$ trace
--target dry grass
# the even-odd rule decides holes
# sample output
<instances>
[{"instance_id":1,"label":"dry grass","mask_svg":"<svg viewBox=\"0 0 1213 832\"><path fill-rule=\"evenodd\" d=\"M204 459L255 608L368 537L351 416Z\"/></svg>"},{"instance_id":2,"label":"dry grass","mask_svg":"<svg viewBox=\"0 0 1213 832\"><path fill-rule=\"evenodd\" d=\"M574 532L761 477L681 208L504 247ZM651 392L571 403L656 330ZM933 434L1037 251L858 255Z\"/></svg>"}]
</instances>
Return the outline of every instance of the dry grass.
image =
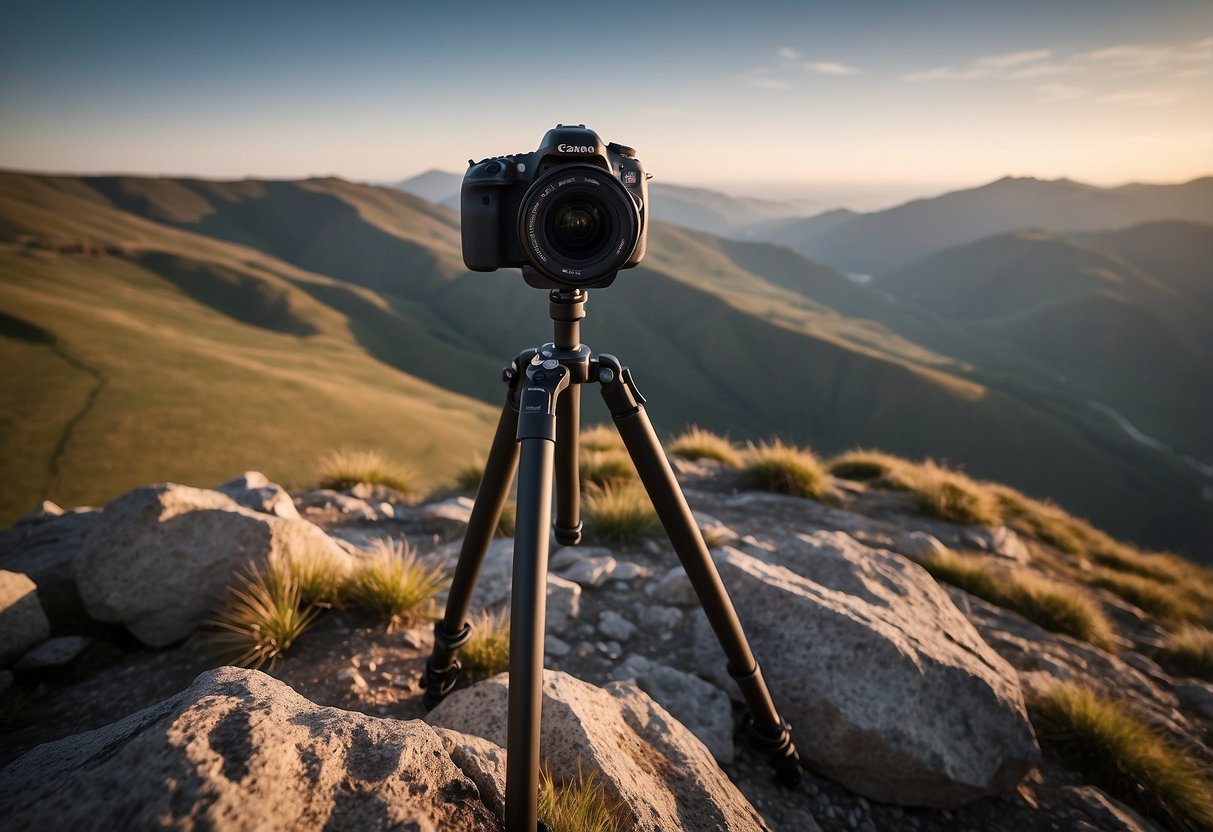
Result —
<instances>
[{"instance_id":1,"label":"dry grass","mask_svg":"<svg viewBox=\"0 0 1213 832\"><path fill-rule=\"evenodd\" d=\"M748 487L814 499L823 502L834 502L829 487L829 476L824 466L811 451L775 440L757 444L749 443L743 456L742 477Z\"/></svg>"},{"instance_id":2,"label":"dry grass","mask_svg":"<svg viewBox=\"0 0 1213 832\"><path fill-rule=\"evenodd\" d=\"M496 536L501 537L513 537L516 530L516 521L517 503L513 500L507 500L500 515L495 532Z\"/></svg>"},{"instance_id":3,"label":"dry grass","mask_svg":"<svg viewBox=\"0 0 1213 832\"><path fill-rule=\"evenodd\" d=\"M1170 634L1159 649L1159 657L1165 665L1185 674L1213 682L1213 630L1201 626L1187 625Z\"/></svg>"},{"instance_id":4,"label":"dry grass","mask_svg":"<svg viewBox=\"0 0 1213 832\"><path fill-rule=\"evenodd\" d=\"M691 460L714 460L732 468L740 467L742 460L735 447L727 438L710 432L698 426L692 426L673 439L668 447L669 453Z\"/></svg>"},{"instance_id":5,"label":"dry grass","mask_svg":"<svg viewBox=\"0 0 1213 832\"><path fill-rule=\"evenodd\" d=\"M458 469L454 475L452 489L457 492L477 492L482 478L485 463L485 459L477 456Z\"/></svg>"},{"instance_id":6,"label":"dry grass","mask_svg":"<svg viewBox=\"0 0 1213 832\"><path fill-rule=\"evenodd\" d=\"M1073 683L1059 683L1035 703L1037 729L1042 743L1093 780L1095 784L1169 828L1186 832L1213 829L1213 782L1206 771L1183 750L1173 746L1119 703L1105 699Z\"/></svg>"},{"instance_id":7,"label":"dry grass","mask_svg":"<svg viewBox=\"0 0 1213 832\"><path fill-rule=\"evenodd\" d=\"M636 543L660 533L661 525L647 494L637 481L599 486L592 486L587 489L584 508L589 519L586 530L595 540L606 543Z\"/></svg>"},{"instance_id":8,"label":"dry grass","mask_svg":"<svg viewBox=\"0 0 1213 832\"><path fill-rule=\"evenodd\" d=\"M635 479L637 475L632 461L624 450L616 448L605 450L582 450L579 457L579 466L580 478L583 485L591 484L602 485L613 482Z\"/></svg>"},{"instance_id":9,"label":"dry grass","mask_svg":"<svg viewBox=\"0 0 1213 832\"><path fill-rule=\"evenodd\" d=\"M231 598L210 623L217 631L213 637L216 644L232 663L257 669L267 665L273 667L289 647L316 619L320 609L304 602L300 588L287 570L272 568L263 572L250 563L245 573L236 575L239 585L230 587Z\"/></svg>"},{"instance_id":10,"label":"dry grass","mask_svg":"<svg viewBox=\"0 0 1213 832\"><path fill-rule=\"evenodd\" d=\"M988 557L947 552L924 555L918 561L935 579L951 584L998 606L1013 610L1045 629L1070 635L1105 649L1113 649L1114 628L1098 603L1074 587L1049 580L1035 573L1002 565Z\"/></svg>"},{"instance_id":11,"label":"dry grass","mask_svg":"<svg viewBox=\"0 0 1213 832\"><path fill-rule=\"evenodd\" d=\"M539 819L546 824L551 832L625 832L633 827L630 812L623 806L608 798L599 782L581 775L566 783L556 784L545 766L541 771L538 810Z\"/></svg>"},{"instance_id":12,"label":"dry grass","mask_svg":"<svg viewBox=\"0 0 1213 832\"><path fill-rule=\"evenodd\" d=\"M429 563L417 557L406 543L380 540L351 574L348 593L351 600L361 608L379 617L391 626L409 622L429 612L435 596L445 585L446 579L441 565Z\"/></svg>"},{"instance_id":13,"label":"dry grass","mask_svg":"<svg viewBox=\"0 0 1213 832\"><path fill-rule=\"evenodd\" d=\"M285 574L298 589L303 603L325 607L340 603L348 575L348 561L330 545L309 544L302 549L287 553L282 562L276 565L276 570Z\"/></svg>"},{"instance_id":14,"label":"dry grass","mask_svg":"<svg viewBox=\"0 0 1213 832\"><path fill-rule=\"evenodd\" d=\"M926 515L953 522L966 524L997 525L1002 522L1002 516L992 490L986 485L978 482L964 474L941 466L930 460L894 473L892 481L896 487L909 491L914 497L918 511Z\"/></svg>"},{"instance_id":15,"label":"dry grass","mask_svg":"<svg viewBox=\"0 0 1213 832\"><path fill-rule=\"evenodd\" d=\"M827 468L834 476L842 478L888 485L895 473L913 466L907 460L875 450L857 449L839 455L828 461Z\"/></svg>"},{"instance_id":16,"label":"dry grass","mask_svg":"<svg viewBox=\"0 0 1213 832\"><path fill-rule=\"evenodd\" d=\"M470 682L475 682L508 670L509 662L510 616L509 610L503 610L496 613L482 612L472 623L473 627L471 639L459 652L464 678Z\"/></svg>"},{"instance_id":17,"label":"dry grass","mask_svg":"<svg viewBox=\"0 0 1213 832\"><path fill-rule=\"evenodd\" d=\"M596 425L582 430L579 435L579 445L581 450L598 451L623 450L625 445L613 425Z\"/></svg>"},{"instance_id":18,"label":"dry grass","mask_svg":"<svg viewBox=\"0 0 1213 832\"><path fill-rule=\"evenodd\" d=\"M1171 623L1200 620L1206 612L1185 587L1169 583L1161 583L1153 579L1129 573L1124 573L1105 568L1098 568L1087 580L1090 584L1107 590L1145 611Z\"/></svg>"},{"instance_id":19,"label":"dry grass","mask_svg":"<svg viewBox=\"0 0 1213 832\"><path fill-rule=\"evenodd\" d=\"M405 466L390 461L375 451L338 450L330 452L321 460L319 474L320 487L338 490L348 489L360 483L382 485L406 494L413 493L417 490L415 474Z\"/></svg>"}]
</instances>

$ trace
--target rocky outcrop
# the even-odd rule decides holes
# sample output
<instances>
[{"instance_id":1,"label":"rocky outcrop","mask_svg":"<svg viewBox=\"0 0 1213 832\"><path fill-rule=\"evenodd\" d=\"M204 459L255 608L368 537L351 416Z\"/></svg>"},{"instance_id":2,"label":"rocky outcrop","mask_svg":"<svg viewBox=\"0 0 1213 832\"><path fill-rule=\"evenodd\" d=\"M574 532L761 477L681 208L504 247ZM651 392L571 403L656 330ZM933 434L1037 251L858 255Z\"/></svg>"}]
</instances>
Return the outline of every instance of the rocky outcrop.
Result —
<instances>
[{"instance_id":1,"label":"rocky outcrop","mask_svg":"<svg viewBox=\"0 0 1213 832\"><path fill-rule=\"evenodd\" d=\"M866 797L899 804L947 807L1013 789L1039 757L1015 671L989 647L926 571L899 555L866 547L842 532L819 532L788 539L775 551L754 547L751 554L727 547L717 553L717 563L783 715L793 725L795 741L806 764ZM713 638L705 617L697 615L696 636L702 640Z\"/></svg>"},{"instance_id":2,"label":"rocky outcrop","mask_svg":"<svg viewBox=\"0 0 1213 832\"><path fill-rule=\"evenodd\" d=\"M37 588L33 581L25 574L0 570L0 664L6 664L32 647L47 639L50 631L48 620L38 599Z\"/></svg>"},{"instance_id":3,"label":"rocky outcrop","mask_svg":"<svg viewBox=\"0 0 1213 832\"><path fill-rule=\"evenodd\" d=\"M310 552L322 552L349 563L349 555L316 526L307 521L263 513L240 505L223 493L172 484L163 484L135 489L109 503L96 521L75 562L76 585L89 615L98 621L120 623L148 646L163 646L182 639L203 622L225 598L233 573L251 563L258 567L292 557L307 557Z\"/></svg>"},{"instance_id":4,"label":"rocky outcrop","mask_svg":"<svg viewBox=\"0 0 1213 832\"><path fill-rule=\"evenodd\" d=\"M65 511L53 502L45 501L39 508L26 514L11 528L0 532L0 568L26 574L37 585L39 598L48 617L55 628L69 630L78 628L88 620L75 583L74 560L102 512L94 508L81 508Z\"/></svg>"},{"instance_id":5,"label":"rocky outcrop","mask_svg":"<svg viewBox=\"0 0 1213 832\"><path fill-rule=\"evenodd\" d=\"M280 486L272 482L262 473L255 471L248 471L243 474L216 487L216 490L230 497L238 504L262 513L272 514L287 519L299 519L300 515L290 495Z\"/></svg>"},{"instance_id":6,"label":"rocky outcrop","mask_svg":"<svg viewBox=\"0 0 1213 832\"><path fill-rule=\"evenodd\" d=\"M681 830L766 830L766 823L716 765L706 748L685 728L632 683L614 682L601 689L560 672L545 672L540 754L556 780L584 775L600 782L607 796L621 803L633 815L629 829L674 832ZM426 717L431 724L482 737L495 745L505 745L508 677L503 674L452 694Z\"/></svg>"},{"instance_id":7,"label":"rocky outcrop","mask_svg":"<svg viewBox=\"0 0 1213 832\"><path fill-rule=\"evenodd\" d=\"M499 831L498 821L480 799L477 787L449 757L444 740L425 722L381 719L312 704L282 683L256 671L222 668L203 674L184 692L109 726L38 747L0 772L0 811L6 830L101 830L143 828L177 829L340 830L394 829L439 832L447 830Z\"/></svg>"}]
</instances>

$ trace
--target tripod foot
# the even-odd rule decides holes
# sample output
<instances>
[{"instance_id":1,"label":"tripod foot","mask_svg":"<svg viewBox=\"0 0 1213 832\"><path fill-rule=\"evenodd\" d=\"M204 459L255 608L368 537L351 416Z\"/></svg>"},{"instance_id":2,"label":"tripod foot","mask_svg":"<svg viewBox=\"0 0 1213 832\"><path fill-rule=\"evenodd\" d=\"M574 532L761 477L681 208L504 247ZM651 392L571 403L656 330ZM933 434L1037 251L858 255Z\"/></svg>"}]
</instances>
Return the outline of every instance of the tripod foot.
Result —
<instances>
[{"instance_id":1,"label":"tripod foot","mask_svg":"<svg viewBox=\"0 0 1213 832\"><path fill-rule=\"evenodd\" d=\"M434 626L435 650L427 661L420 685L426 690L423 699L423 704L427 711L437 706L453 688L458 680L461 664L454 652L470 640L472 628L470 623L465 623L461 630L452 635L447 633L440 620ZM445 659L445 667L438 667L437 658Z\"/></svg>"},{"instance_id":2,"label":"tripod foot","mask_svg":"<svg viewBox=\"0 0 1213 832\"><path fill-rule=\"evenodd\" d=\"M762 734L748 712L744 718L743 727L748 744L754 751L766 755L775 772L777 781L785 787L794 787L800 782L801 776L798 753L792 741L790 732L791 728L787 722L781 723L779 732L774 735Z\"/></svg>"}]
</instances>

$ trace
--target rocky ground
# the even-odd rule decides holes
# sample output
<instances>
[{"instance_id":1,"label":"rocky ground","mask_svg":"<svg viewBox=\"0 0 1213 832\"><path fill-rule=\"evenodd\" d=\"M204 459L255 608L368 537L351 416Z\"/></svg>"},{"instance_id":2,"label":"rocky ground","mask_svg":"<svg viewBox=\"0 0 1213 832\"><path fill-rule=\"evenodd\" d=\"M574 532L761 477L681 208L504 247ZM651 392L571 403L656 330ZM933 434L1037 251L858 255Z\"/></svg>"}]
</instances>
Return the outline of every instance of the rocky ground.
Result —
<instances>
[{"instance_id":1,"label":"rocky ground","mask_svg":"<svg viewBox=\"0 0 1213 832\"><path fill-rule=\"evenodd\" d=\"M633 546L584 546L552 550L546 666L598 687L629 680L691 731L772 830L1124 830L1157 828L1108 796L1035 742L1026 702L1052 679L1078 679L1121 698L1198 758L1213 767L1213 687L1197 680L1172 678L1149 657L1160 632L1149 616L1106 592L1099 599L1115 617L1121 641L1118 655L1049 631L956 589L939 587L911 558L939 547L979 550L1029 564L1048 547L1003 528L959 526L917 516L903 495L839 481L840 506L740 489L732 474L710 464L679 462L679 474L781 710L791 723L806 766L802 783L791 790L775 784L765 760L749 751L739 730L741 708L724 671L724 659L667 542L650 539ZM122 600L122 585L141 581L140 567L116 576L96 533L107 515L139 517L147 508L133 503L99 512L43 509L0 535L0 569L32 578L47 616L21 615L27 643L1 657L10 669L0 671L0 765L11 780L33 747L108 725L189 688L199 674L218 665L213 643L194 617L163 617L152 599ZM433 640L428 624L392 631L353 613L334 611L301 638L271 674L311 703L402 721L423 718L419 680ZM467 498L413 505L390 491L359 486L348 492L301 491L288 495L253 476L222 488L240 507L241 539L284 540L313 533L297 523L307 520L350 549L378 538L404 539L420 551L454 564L468 509ZM503 537L491 549L476 595L476 607L495 608L508 603L512 541ZM176 593L207 585L200 598L222 595L234 564L213 562L191 575L169 567ZM124 532L108 541L118 556L150 544ZM206 524L188 531L195 547L218 532ZM233 512L224 498L191 496L217 511Z\"/></svg>"}]
</instances>

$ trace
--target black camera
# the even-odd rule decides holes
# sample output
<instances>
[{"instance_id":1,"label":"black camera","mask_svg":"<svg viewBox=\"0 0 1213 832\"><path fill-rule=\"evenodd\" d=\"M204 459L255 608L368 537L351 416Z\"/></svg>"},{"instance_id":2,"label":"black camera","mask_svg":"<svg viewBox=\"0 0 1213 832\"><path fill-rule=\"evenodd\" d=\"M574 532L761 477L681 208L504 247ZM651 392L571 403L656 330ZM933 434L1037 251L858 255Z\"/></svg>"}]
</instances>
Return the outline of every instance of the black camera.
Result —
<instances>
[{"instance_id":1,"label":"black camera","mask_svg":"<svg viewBox=\"0 0 1213 832\"><path fill-rule=\"evenodd\" d=\"M647 236L647 176L633 149L616 143L604 144L595 132L582 126L558 125L546 133L537 151L470 162L461 189L462 246L465 265L474 271L493 271L499 268L521 267L526 283L539 288L560 289L608 287L620 269L636 266L644 256Z\"/></svg>"}]
</instances>

